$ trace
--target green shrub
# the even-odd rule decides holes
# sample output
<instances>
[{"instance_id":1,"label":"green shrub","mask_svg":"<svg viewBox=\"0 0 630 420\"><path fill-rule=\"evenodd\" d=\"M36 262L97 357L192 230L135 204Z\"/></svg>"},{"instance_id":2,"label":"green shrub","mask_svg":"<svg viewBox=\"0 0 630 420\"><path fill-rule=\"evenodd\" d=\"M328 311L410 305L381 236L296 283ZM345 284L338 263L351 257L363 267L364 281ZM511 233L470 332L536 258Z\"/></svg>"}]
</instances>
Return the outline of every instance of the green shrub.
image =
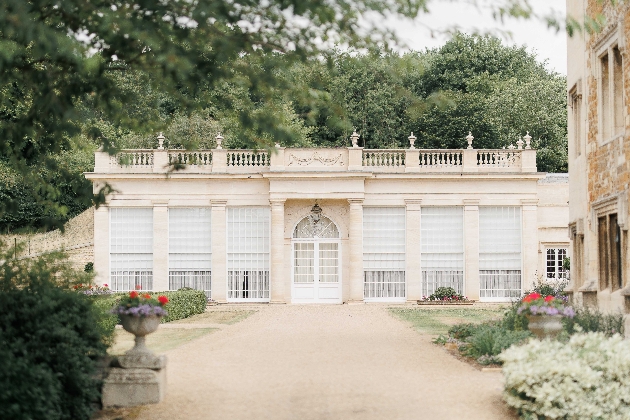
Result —
<instances>
[{"instance_id":1,"label":"green shrub","mask_svg":"<svg viewBox=\"0 0 630 420\"><path fill-rule=\"evenodd\" d=\"M505 384L504 398L508 405L516 409L523 419L590 419L625 420L630 418L630 342L617 335L610 338L601 333L574 334L567 343L555 340L532 340L522 346L514 346L501 354Z\"/></svg>"},{"instance_id":2,"label":"green shrub","mask_svg":"<svg viewBox=\"0 0 630 420\"><path fill-rule=\"evenodd\" d=\"M585 308L577 308L575 317L571 318L563 318L564 329L571 335L579 331L588 332L600 332L609 337L617 333L624 335L624 315L620 313L616 314L604 314L598 309ZM579 330L576 326L580 326Z\"/></svg>"},{"instance_id":3,"label":"green shrub","mask_svg":"<svg viewBox=\"0 0 630 420\"><path fill-rule=\"evenodd\" d=\"M467 344L465 348L464 354L470 357L478 358L482 356L495 356L499 354L504 350L515 344L519 344L532 335L527 331L511 331L506 329L499 323L488 323L478 325L467 339Z\"/></svg>"},{"instance_id":4,"label":"green shrub","mask_svg":"<svg viewBox=\"0 0 630 420\"><path fill-rule=\"evenodd\" d=\"M207 299L205 293L199 290L187 289L189 290L167 291L169 292L150 293L153 295L166 295L169 299L169 303L164 307L168 311L168 315L162 319L163 323L185 318L205 312L207 304Z\"/></svg>"},{"instance_id":5,"label":"green shrub","mask_svg":"<svg viewBox=\"0 0 630 420\"><path fill-rule=\"evenodd\" d=\"M448 331L448 335L453 338L459 340L464 340L471 336L478 328L478 324L466 323L461 324L457 324L451 327Z\"/></svg>"},{"instance_id":6,"label":"green shrub","mask_svg":"<svg viewBox=\"0 0 630 420\"><path fill-rule=\"evenodd\" d=\"M118 316L111 313L112 308L117 305L120 301L122 294L112 294L110 295L100 295L90 296L89 299L92 300L94 308L98 311L100 315L97 322L98 322L100 328L106 331L113 331L115 327L119 322ZM109 347L113 343L113 334L107 344Z\"/></svg>"},{"instance_id":7,"label":"green shrub","mask_svg":"<svg viewBox=\"0 0 630 420\"><path fill-rule=\"evenodd\" d=\"M0 260L0 343L0 397L1 417L14 420L86 420L91 417L93 404L99 399L100 385L95 376L98 359L106 355L107 346L114 328L106 329L99 321L101 314L90 298L69 290L68 281L85 281L84 273L74 271L57 256L48 256L31 260L16 260L4 254Z\"/></svg>"},{"instance_id":8,"label":"green shrub","mask_svg":"<svg viewBox=\"0 0 630 420\"><path fill-rule=\"evenodd\" d=\"M528 320L525 315L518 314L518 309L521 304L521 300L517 300L519 301L512 302L511 306L505 311L502 321L503 327L508 330L513 331L528 331Z\"/></svg>"}]
</instances>

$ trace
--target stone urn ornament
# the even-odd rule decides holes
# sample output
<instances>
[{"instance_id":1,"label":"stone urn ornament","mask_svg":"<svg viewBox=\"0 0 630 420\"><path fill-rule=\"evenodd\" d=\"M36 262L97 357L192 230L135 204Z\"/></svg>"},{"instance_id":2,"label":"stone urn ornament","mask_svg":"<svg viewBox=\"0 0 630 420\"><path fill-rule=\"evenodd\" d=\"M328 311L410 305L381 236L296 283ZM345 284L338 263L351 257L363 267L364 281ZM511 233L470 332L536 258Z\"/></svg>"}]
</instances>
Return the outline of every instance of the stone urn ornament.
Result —
<instances>
[{"instance_id":1,"label":"stone urn ornament","mask_svg":"<svg viewBox=\"0 0 630 420\"><path fill-rule=\"evenodd\" d=\"M550 295L543 296L535 291L525 296L517 311L518 314L525 315L529 321L528 328L538 339L551 338L555 338L563 329L562 319L565 317L571 318L575 316L575 312L573 308L567 305L563 298Z\"/></svg>"},{"instance_id":2,"label":"stone urn ornament","mask_svg":"<svg viewBox=\"0 0 630 420\"><path fill-rule=\"evenodd\" d=\"M163 316L167 315L167 311L163 308L168 302L168 298L162 295L155 298L147 293L141 294L136 291L131 291L129 295L122 298L120 303L112 312L119 316L123 329L135 336L135 346L125 354L129 356L134 355L152 355L152 353L146 346L145 340L147 335L156 331L160 324Z\"/></svg>"}]
</instances>

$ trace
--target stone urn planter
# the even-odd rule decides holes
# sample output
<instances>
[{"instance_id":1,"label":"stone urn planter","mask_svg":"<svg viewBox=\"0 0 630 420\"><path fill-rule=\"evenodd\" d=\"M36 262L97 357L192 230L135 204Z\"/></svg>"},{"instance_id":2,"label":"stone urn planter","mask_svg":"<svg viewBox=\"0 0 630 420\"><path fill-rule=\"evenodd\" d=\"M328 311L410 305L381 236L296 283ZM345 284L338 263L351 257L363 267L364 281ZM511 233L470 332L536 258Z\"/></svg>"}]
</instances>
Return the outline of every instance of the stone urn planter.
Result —
<instances>
[{"instance_id":1,"label":"stone urn planter","mask_svg":"<svg viewBox=\"0 0 630 420\"><path fill-rule=\"evenodd\" d=\"M146 346L145 339L146 335L155 332L161 323L162 316L155 315L145 316L140 316L126 315L120 314L120 319L124 330L135 335L135 346L130 350L126 352L127 355L138 354L153 354Z\"/></svg>"},{"instance_id":2,"label":"stone urn planter","mask_svg":"<svg viewBox=\"0 0 630 420\"><path fill-rule=\"evenodd\" d=\"M562 320L563 316L561 315L526 315L529 322L528 328L537 338L542 339L547 337L554 338L563 330Z\"/></svg>"}]
</instances>

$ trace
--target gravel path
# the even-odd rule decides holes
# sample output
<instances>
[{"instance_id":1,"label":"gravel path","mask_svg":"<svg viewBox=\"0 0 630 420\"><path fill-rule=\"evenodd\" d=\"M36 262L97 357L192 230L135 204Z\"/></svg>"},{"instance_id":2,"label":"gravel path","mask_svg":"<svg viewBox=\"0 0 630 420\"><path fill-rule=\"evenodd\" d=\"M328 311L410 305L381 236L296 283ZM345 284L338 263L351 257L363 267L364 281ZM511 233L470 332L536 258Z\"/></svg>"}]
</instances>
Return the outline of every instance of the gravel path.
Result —
<instances>
[{"instance_id":1,"label":"gravel path","mask_svg":"<svg viewBox=\"0 0 630 420\"><path fill-rule=\"evenodd\" d=\"M162 403L144 408L138 418L143 420L178 419L414 419L514 419L501 400L502 375L498 372L481 372L447 354L445 350L432 344L429 336L422 335L388 313L386 305L333 305L327 306L261 305L258 312L243 321L168 352L168 381L167 396ZM212 310L226 310L230 307L219 307Z\"/></svg>"}]
</instances>

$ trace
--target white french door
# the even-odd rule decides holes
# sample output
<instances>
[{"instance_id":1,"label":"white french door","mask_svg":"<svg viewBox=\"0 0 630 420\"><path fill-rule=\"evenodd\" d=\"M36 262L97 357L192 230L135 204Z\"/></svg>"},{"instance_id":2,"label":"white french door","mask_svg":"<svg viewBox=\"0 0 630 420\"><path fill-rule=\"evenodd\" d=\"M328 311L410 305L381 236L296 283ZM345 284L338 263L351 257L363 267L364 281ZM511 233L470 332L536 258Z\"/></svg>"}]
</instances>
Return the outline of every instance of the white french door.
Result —
<instances>
[{"instance_id":1,"label":"white french door","mask_svg":"<svg viewBox=\"0 0 630 420\"><path fill-rule=\"evenodd\" d=\"M340 240L324 239L294 239L292 245L293 250L292 291L292 303L342 303L340 265Z\"/></svg>"}]
</instances>

